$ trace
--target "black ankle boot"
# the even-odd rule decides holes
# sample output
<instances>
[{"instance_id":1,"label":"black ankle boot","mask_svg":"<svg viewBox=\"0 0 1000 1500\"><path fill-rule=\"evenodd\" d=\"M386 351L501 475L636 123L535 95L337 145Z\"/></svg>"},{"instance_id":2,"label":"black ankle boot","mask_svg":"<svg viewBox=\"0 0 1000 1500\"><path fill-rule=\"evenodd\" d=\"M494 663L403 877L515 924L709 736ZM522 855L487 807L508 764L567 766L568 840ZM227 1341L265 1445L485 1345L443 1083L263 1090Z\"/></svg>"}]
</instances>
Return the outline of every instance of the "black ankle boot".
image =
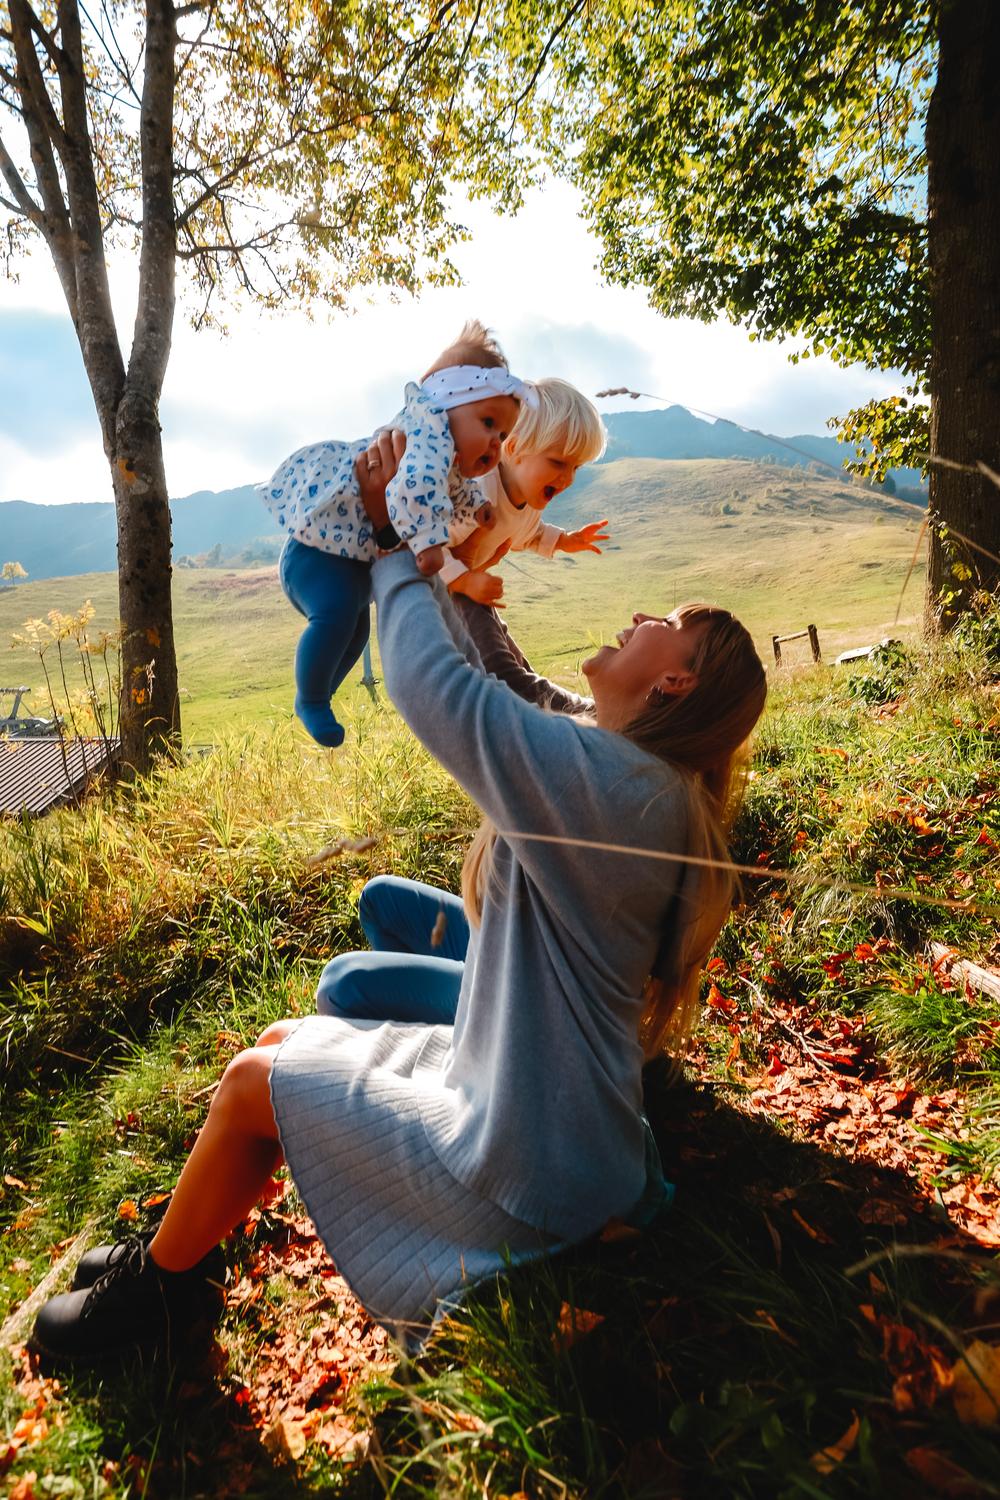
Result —
<instances>
[{"instance_id":1,"label":"black ankle boot","mask_svg":"<svg viewBox=\"0 0 1000 1500\"><path fill-rule=\"evenodd\" d=\"M73 1291L89 1288L125 1254L132 1242L131 1238L115 1243L94 1247L83 1255L76 1268L71 1285ZM157 1231L153 1229L134 1237L140 1239L147 1249Z\"/></svg>"},{"instance_id":2,"label":"black ankle boot","mask_svg":"<svg viewBox=\"0 0 1000 1500\"><path fill-rule=\"evenodd\" d=\"M147 1236L137 1236L112 1249L107 1268L90 1287L54 1297L40 1309L28 1347L47 1364L86 1364L114 1358L136 1349L165 1349L169 1356L198 1324L216 1319L224 1301L222 1278L218 1273L222 1253L215 1249L188 1272L172 1273L159 1268L148 1253Z\"/></svg>"}]
</instances>

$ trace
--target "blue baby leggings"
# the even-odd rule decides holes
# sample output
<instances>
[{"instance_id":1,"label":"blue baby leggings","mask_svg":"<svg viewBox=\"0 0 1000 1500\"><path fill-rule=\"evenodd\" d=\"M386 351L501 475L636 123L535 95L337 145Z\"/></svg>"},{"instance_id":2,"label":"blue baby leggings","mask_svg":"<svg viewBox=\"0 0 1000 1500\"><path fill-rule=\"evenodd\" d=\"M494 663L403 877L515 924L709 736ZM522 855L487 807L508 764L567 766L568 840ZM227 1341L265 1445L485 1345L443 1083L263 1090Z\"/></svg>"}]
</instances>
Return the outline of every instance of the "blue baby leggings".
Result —
<instances>
[{"instance_id":1,"label":"blue baby leggings","mask_svg":"<svg viewBox=\"0 0 1000 1500\"><path fill-rule=\"evenodd\" d=\"M317 989L317 1012L352 1020L387 1020L428 1024L452 1024L455 1018L470 931L460 898L422 883L393 876L379 876L368 882L361 894L359 910L360 923L374 951L339 955L326 964ZM433 947L431 937L437 930L440 943Z\"/></svg>"},{"instance_id":2,"label":"blue baby leggings","mask_svg":"<svg viewBox=\"0 0 1000 1500\"><path fill-rule=\"evenodd\" d=\"M370 564L325 553L288 537L279 560L279 580L288 599L308 621L297 646L295 661L295 712L312 737L323 746L336 747L343 743L344 731L332 712L331 698L361 654L370 634Z\"/></svg>"}]
</instances>

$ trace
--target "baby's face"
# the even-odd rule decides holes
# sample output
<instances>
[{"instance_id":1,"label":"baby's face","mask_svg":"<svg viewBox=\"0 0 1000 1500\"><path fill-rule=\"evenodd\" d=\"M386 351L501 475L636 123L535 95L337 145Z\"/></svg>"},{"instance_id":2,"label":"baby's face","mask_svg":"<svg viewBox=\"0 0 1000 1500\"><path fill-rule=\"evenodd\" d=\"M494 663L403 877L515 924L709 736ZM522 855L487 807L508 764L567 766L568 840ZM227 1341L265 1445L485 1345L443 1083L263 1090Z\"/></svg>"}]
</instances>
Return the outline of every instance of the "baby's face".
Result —
<instances>
[{"instance_id":1,"label":"baby's face","mask_svg":"<svg viewBox=\"0 0 1000 1500\"><path fill-rule=\"evenodd\" d=\"M460 474L465 478L480 477L495 468L499 460L502 445L517 420L519 406L511 396L494 396L456 408L448 412L449 425L456 451L456 461Z\"/></svg>"}]
</instances>

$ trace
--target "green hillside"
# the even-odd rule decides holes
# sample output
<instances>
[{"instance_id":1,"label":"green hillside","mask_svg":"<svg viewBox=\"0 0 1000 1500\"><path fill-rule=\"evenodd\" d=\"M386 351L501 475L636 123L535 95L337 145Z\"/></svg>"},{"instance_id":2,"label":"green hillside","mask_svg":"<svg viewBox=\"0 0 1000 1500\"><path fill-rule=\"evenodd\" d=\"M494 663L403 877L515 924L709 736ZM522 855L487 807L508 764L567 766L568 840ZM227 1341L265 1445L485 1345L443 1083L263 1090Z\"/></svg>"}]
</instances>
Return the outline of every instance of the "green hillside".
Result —
<instances>
[{"instance_id":1,"label":"green hillside","mask_svg":"<svg viewBox=\"0 0 1000 1500\"><path fill-rule=\"evenodd\" d=\"M601 557L559 555L551 561L522 553L504 566L508 624L537 667L570 684L589 645L627 623L631 609L664 610L689 597L707 597L734 608L769 652L769 636L817 624L825 656L889 632L922 518L914 507L826 476L744 461L626 459L589 469L546 513L549 519L568 528L607 515L613 541ZM292 660L300 622L280 592L274 567L239 572L207 569L175 573L175 615L186 738L209 740L223 729L290 713ZM89 597L97 610L95 626L111 627L117 613L115 575L102 573L28 583L0 593L0 640L7 641L27 617L77 608ZM43 712L39 664L23 647L6 653L3 683L26 682L37 691L31 706ZM922 574L915 572L906 597L900 631L911 627L920 610ZM363 698L359 667L349 696Z\"/></svg>"}]
</instances>

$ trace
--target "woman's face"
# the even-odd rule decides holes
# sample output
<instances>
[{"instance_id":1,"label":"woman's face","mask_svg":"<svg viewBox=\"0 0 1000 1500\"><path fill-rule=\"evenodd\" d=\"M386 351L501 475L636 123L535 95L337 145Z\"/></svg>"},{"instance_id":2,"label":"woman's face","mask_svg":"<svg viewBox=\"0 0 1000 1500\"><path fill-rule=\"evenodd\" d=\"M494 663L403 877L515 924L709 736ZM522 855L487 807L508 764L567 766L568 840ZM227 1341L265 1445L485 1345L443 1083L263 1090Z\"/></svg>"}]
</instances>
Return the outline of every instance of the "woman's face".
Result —
<instances>
[{"instance_id":1,"label":"woman's face","mask_svg":"<svg viewBox=\"0 0 1000 1500\"><path fill-rule=\"evenodd\" d=\"M637 613L632 616L632 625L617 633L617 646L605 645L582 664L596 706L598 723L607 728L622 729L644 710L654 689L667 696L682 696L697 684L692 667L706 624L705 620L684 624L675 615L660 617Z\"/></svg>"}]
</instances>

